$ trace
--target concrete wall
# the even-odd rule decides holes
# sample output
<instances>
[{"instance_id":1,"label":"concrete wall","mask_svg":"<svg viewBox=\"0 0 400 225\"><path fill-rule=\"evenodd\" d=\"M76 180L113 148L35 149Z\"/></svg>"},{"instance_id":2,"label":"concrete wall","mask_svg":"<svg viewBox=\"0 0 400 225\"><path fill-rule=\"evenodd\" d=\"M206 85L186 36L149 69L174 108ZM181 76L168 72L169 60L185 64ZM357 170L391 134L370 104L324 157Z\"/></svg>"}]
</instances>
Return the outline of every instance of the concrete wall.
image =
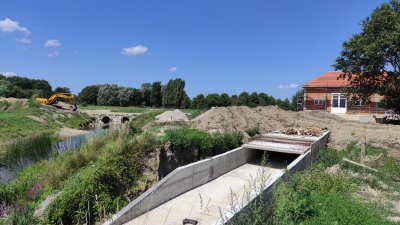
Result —
<instances>
[{"instance_id":1,"label":"concrete wall","mask_svg":"<svg viewBox=\"0 0 400 225\"><path fill-rule=\"evenodd\" d=\"M329 132L325 132L321 137L317 138L315 143L311 144L310 149L303 154L298 157L291 163L287 167L287 171L291 173L303 170L312 165L312 163L319 155L320 150L326 147L327 142L329 137ZM270 178L267 180L263 190L259 193L254 192L250 193L250 200L246 207L242 207L244 206L239 204L233 208L239 210L235 213L230 213L221 216L224 218L213 225L222 225L228 220L240 215L241 212L246 213L247 207L250 203L254 203L259 200L258 195L259 197L262 192L264 201L270 201L272 191L276 185L278 180L282 179L286 179L288 174L283 171L277 176Z\"/></svg>"},{"instance_id":2,"label":"concrete wall","mask_svg":"<svg viewBox=\"0 0 400 225\"><path fill-rule=\"evenodd\" d=\"M117 225L124 223L182 194L204 184L238 167L243 165L251 159L254 154L254 150L241 147L217 156L177 168L155 185L125 207L104 224Z\"/></svg>"},{"instance_id":3,"label":"concrete wall","mask_svg":"<svg viewBox=\"0 0 400 225\"><path fill-rule=\"evenodd\" d=\"M136 217L141 215L154 208L186 192L202 185L232 170L245 164L253 158L259 150L249 149L241 147L217 156L177 168L155 185L125 207L104 224L109 225L118 225L127 222ZM311 165L313 161L319 156L319 151L325 147L328 140L329 132L325 132L322 137L315 138L315 141L306 152L294 160L286 169L290 172L294 172L302 170ZM263 191L268 196L275 185L277 180L286 176L282 170L281 174L266 181L265 189ZM252 199L255 200L259 193L253 193ZM224 215L223 218L231 218L235 215Z\"/></svg>"},{"instance_id":4,"label":"concrete wall","mask_svg":"<svg viewBox=\"0 0 400 225\"><path fill-rule=\"evenodd\" d=\"M300 156L287 166L287 170L292 173L303 170L308 167L312 165L313 161L318 158L320 152L326 145L328 141L329 136L329 132L325 132L322 137L321 137L315 142L311 144L310 149Z\"/></svg>"}]
</instances>

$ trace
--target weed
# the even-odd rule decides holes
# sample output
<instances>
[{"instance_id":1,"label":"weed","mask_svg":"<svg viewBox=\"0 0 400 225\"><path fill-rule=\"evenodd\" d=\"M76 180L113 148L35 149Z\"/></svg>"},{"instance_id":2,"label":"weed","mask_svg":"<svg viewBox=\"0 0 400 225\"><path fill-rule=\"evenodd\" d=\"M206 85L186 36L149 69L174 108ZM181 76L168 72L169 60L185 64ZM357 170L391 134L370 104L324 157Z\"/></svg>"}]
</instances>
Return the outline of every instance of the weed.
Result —
<instances>
[{"instance_id":1,"label":"weed","mask_svg":"<svg viewBox=\"0 0 400 225\"><path fill-rule=\"evenodd\" d=\"M255 126L257 127L248 128L250 129L246 130L246 133L250 136L252 137L258 134L260 134L260 130L259 126Z\"/></svg>"}]
</instances>

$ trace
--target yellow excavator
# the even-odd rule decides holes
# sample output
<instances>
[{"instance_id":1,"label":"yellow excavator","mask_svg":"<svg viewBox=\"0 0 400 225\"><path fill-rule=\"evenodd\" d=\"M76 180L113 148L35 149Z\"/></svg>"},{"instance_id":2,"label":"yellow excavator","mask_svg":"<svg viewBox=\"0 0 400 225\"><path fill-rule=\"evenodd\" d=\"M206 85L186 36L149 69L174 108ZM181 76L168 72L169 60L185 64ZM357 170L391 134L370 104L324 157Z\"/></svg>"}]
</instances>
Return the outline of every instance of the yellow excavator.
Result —
<instances>
[{"instance_id":1,"label":"yellow excavator","mask_svg":"<svg viewBox=\"0 0 400 225\"><path fill-rule=\"evenodd\" d=\"M56 93L52 95L51 94L50 98L37 98L35 99L36 101L37 102L48 105L50 105L54 104L57 100L59 98L67 99L70 100L74 101L75 100L75 96L69 93Z\"/></svg>"}]
</instances>

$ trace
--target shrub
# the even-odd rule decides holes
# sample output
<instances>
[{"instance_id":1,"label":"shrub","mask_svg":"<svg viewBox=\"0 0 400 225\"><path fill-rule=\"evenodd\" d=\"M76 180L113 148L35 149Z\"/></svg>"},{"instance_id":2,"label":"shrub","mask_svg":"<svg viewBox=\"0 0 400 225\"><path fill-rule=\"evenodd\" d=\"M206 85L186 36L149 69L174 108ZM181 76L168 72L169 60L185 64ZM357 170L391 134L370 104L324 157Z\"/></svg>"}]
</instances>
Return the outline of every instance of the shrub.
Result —
<instances>
[{"instance_id":1,"label":"shrub","mask_svg":"<svg viewBox=\"0 0 400 225\"><path fill-rule=\"evenodd\" d=\"M258 126L250 128L247 130L246 129L246 133L250 136L252 137L258 134L260 134L260 127Z\"/></svg>"},{"instance_id":2,"label":"shrub","mask_svg":"<svg viewBox=\"0 0 400 225\"><path fill-rule=\"evenodd\" d=\"M206 132L194 129L182 127L183 128L170 129L166 131L166 140L170 141L172 149L175 153L177 158L180 165L182 165L196 161L204 158L222 153L237 147L241 145L241 141L243 137L241 133L237 132L227 133L219 133L219 132L211 134L206 133Z\"/></svg>"}]
</instances>

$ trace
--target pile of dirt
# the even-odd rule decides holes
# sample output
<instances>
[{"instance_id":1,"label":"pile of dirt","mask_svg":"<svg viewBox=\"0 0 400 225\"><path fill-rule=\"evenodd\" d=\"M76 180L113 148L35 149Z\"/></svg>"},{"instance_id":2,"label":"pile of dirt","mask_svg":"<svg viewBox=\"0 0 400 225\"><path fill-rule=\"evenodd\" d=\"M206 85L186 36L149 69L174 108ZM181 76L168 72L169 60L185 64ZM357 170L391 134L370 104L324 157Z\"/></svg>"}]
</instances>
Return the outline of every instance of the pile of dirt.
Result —
<instances>
[{"instance_id":1,"label":"pile of dirt","mask_svg":"<svg viewBox=\"0 0 400 225\"><path fill-rule=\"evenodd\" d=\"M251 128L259 127L261 132L265 133L273 131L277 131L287 127L300 128L308 128L313 127L322 129L326 128L331 132L330 137L329 146L338 149L343 149L351 142L359 142L363 138L365 131L364 125L366 128L366 133L367 141L376 145L396 149L400 149L400 126L381 124L369 124L365 125L359 122L347 120L333 114L322 111L309 111L295 112L282 110L275 106L270 106L251 108L244 106L235 106L233 107L220 107L211 109L191 121L191 126L205 131L222 130L235 131L233 130L245 131Z\"/></svg>"},{"instance_id":2,"label":"pile of dirt","mask_svg":"<svg viewBox=\"0 0 400 225\"><path fill-rule=\"evenodd\" d=\"M0 98L0 103L3 102L7 104L0 104L0 110L10 110L18 108L27 108L28 106L28 99L22 98L21 99L19 98L7 97L9 98L1 97Z\"/></svg>"},{"instance_id":3,"label":"pile of dirt","mask_svg":"<svg viewBox=\"0 0 400 225\"><path fill-rule=\"evenodd\" d=\"M181 111L177 109L173 111L167 111L156 116L156 123L160 123L177 122L188 122L189 120L186 114Z\"/></svg>"}]
</instances>

